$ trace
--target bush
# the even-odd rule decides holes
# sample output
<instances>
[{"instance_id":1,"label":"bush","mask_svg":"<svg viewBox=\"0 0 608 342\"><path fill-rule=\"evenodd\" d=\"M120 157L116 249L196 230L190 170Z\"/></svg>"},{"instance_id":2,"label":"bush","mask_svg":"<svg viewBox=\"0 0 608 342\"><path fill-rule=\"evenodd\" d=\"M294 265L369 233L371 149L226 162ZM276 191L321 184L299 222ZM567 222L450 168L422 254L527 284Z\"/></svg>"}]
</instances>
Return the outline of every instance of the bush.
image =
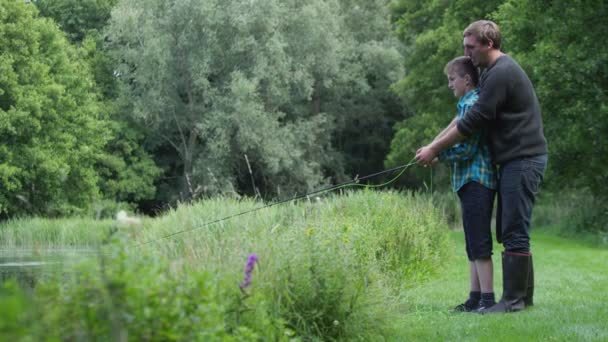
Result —
<instances>
[{"instance_id":1,"label":"bush","mask_svg":"<svg viewBox=\"0 0 608 342\"><path fill-rule=\"evenodd\" d=\"M290 204L258 211L240 220L227 220L215 225L205 223L261 206L253 201L212 199L177 209L158 219L145 221L138 234L117 227L111 228L112 238L101 246L100 257L84 261L79 268L39 282L33 292L31 307L27 311L32 329L26 332L31 339L43 338L36 332L45 331L44 338L67 340L120 339L126 337L130 340L286 340L294 338L304 340L370 340L389 335L396 324L390 319L399 315L398 307L403 305L397 294L402 287L411 286L438 269L445 258L448 242L446 224L430 197L386 192L361 191L297 204ZM249 286L240 289L245 263L250 252L258 256ZM179 231L191 232L140 245Z\"/></svg>"},{"instance_id":2,"label":"bush","mask_svg":"<svg viewBox=\"0 0 608 342\"><path fill-rule=\"evenodd\" d=\"M185 341L253 340L265 336L279 336L269 320L260 315L246 325L236 320L245 310L247 301L233 284L229 284L220 276L212 275L204 271L193 272L187 275L172 271L169 262L156 256L144 255L129 255L119 247L114 245L105 248L99 259L91 260L80 265L75 273L62 275L53 281L39 283L35 289L35 296L26 313L11 319L23 317L30 318L26 323L34 330L17 329L18 325L9 330L34 339L80 340ZM18 291L11 297L18 299L24 296Z\"/></svg>"},{"instance_id":3,"label":"bush","mask_svg":"<svg viewBox=\"0 0 608 342\"><path fill-rule=\"evenodd\" d=\"M391 321L383 318L395 314L399 300L395 297L401 287L410 286L438 269L446 256L448 242L446 224L430 197L388 192L361 191L347 193L342 196L316 199L309 202L260 211L250 220L225 221L216 226L211 226L175 243L163 252L173 255L191 255L196 260L204 261L206 271L220 273L241 268L248 253L256 252L260 260L259 272L254 277L253 290L260 303L265 303L267 315L285 323L294 335L307 339L373 339L389 333ZM201 225L195 217L204 217L206 222L255 207L257 203L209 200L190 207L186 206L160 220L158 224L164 227L178 226L185 230Z\"/></svg>"}]
</instances>

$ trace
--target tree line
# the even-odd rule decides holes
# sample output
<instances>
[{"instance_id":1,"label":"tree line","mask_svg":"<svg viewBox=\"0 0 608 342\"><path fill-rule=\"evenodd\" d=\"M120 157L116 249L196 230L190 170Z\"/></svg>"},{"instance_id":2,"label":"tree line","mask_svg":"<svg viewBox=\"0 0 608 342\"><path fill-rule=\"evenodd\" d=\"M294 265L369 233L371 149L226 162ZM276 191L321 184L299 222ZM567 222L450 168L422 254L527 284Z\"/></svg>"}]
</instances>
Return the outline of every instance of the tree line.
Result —
<instances>
[{"instance_id":1,"label":"tree line","mask_svg":"<svg viewBox=\"0 0 608 342\"><path fill-rule=\"evenodd\" d=\"M546 133L550 146L550 158L546 187L590 188L595 196L605 199L607 145L602 135L608 131L606 96L607 49L593 39L606 33L604 1L471 1L435 2L400 0L262 0L240 1L202 0L40 0L28 2L0 0L0 68L0 209L4 217L33 214L50 216L80 213L122 202L148 210L207 196L221 195L283 198L330 183L409 162L417 148L432 138L455 114L455 100L447 89L442 65L461 53L462 30L469 22L482 18L496 20L504 33L504 50L516 58L532 78L542 105ZM429 175L416 169L401 180L400 186L419 187ZM438 168L433 181L446 184L448 172Z\"/></svg>"},{"instance_id":2,"label":"tree line","mask_svg":"<svg viewBox=\"0 0 608 342\"><path fill-rule=\"evenodd\" d=\"M3 81L0 86L10 97L3 102L3 113L20 143L16 144L3 134L5 155L0 173L2 181L2 212L7 216L24 214L61 215L91 210L91 206L120 202L155 208L217 194L235 196L286 197L334 181L344 180L348 175L382 169L394 123L405 117L402 102L388 87L403 76L401 45L392 34L386 1L242 1L40 0L31 2L1 1L3 31L15 27L14 34L3 32L4 41L25 47L21 52L3 43L3 53L25 59L25 64L12 59L2 59L18 78L19 69L38 72L37 79L18 79L12 89ZM18 87L32 89L42 104L37 115L23 99L14 97ZM13 112L20 112L39 129L23 132L22 122ZM42 143L40 135L64 134L70 145L50 137ZM49 95L40 80L51 83L58 93ZM63 69L48 59L62 57ZM36 151L38 160L20 149Z\"/></svg>"}]
</instances>

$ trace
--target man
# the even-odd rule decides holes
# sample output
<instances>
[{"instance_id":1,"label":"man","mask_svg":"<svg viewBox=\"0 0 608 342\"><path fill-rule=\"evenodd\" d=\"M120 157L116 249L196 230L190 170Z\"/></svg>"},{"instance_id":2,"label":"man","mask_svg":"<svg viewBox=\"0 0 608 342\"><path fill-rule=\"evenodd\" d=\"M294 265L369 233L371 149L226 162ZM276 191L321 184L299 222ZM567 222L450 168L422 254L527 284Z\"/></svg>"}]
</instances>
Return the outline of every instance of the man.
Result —
<instances>
[{"instance_id":1,"label":"man","mask_svg":"<svg viewBox=\"0 0 608 342\"><path fill-rule=\"evenodd\" d=\"M499 27L491 21L480 20L471 24L464 30L463 39L464 52L477 66L485 69L481 75L479 100L461 119L452 122L432 143L419 149L416 154L417 163L425 166L433 164L435 158L440 152L483 128L487 132L493 161L499 168L497 223L497 240L502 242L505 250L502 254L503 280L503 292L501 300L495 305L480 312L487 313L518 311L533 304L533 272L529 230L532 208L547 164L547 144L543 131L540 106L531 82L521 67L511 57L500 51L501 37Z\"/></svg>"}]
</instances>

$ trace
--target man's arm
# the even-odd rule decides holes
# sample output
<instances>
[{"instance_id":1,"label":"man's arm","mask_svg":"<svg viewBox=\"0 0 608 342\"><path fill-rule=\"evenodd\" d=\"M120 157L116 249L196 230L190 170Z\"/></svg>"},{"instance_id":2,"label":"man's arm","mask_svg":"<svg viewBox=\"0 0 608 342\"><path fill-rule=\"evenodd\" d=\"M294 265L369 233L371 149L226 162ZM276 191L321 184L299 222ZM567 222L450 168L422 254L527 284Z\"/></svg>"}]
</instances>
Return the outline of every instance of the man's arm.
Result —
<instances>
[{"instance_id":1,"label":"man's arm","mask_svg":"<svg viewBox=\"0 0 608 342\"><path fill-rule=\"evenodd\" d=\"M484 79L483 84L480 90L479 97L476 103L466 111L465 115L458 121L458 128L460 133L469 136L479 131L483 128L488 126L488 124L496 119L497 113L497 109L502 107L507 99L511 69L505 68L500 68L495 66L487 73Z\"/></svg>"},{"instance_id":2,"label":"man's arm","mask_svg":"<svg viewBox=\"0 0 608 342\"><path fill-rule=\"evenodd\" d=\"M442 137L447 133L449 129L457 125L457 117L455 117L446 128L443 129L436 137L433 141L437 140Z\"/></svg>"},{"instance_id":3,"label":"man's arm","mask_svg":"<svg viewBox=\"0 0 608 342\"><path fill-rule=\"evenodd\" d=\"M459 132L457 124L453 126L448 128L446 132L442 135L437 138L430 144L419 149L416 153L416 161L420 164L426 166L432 164L433 160L440 152L465 139L465 136Z\"/></svg>"},{"instance_id":4,"label":"man's arm","mask_svg":"<svg viewBox=\"0 0 608 342\"><path fill-rule=\"evenodd\" d=\"M480 145L481 136L479 133L467 138L461 142L454 145L438 153L438 160L441 161L448 162L467 161L472 159L477 153Z\"/></svg>"}]
</instances>

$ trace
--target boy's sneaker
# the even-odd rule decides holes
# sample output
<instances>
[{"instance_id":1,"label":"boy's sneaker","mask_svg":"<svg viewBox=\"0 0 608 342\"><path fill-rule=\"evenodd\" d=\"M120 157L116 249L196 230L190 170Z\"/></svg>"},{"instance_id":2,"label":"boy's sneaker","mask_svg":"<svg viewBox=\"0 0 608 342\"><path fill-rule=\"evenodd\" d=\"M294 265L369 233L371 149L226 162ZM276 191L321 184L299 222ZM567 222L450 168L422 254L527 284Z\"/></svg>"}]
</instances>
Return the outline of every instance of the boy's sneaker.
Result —
<instances>
[{"instance_id":1,"label":"boy's sneaker","mask_svg":"<svg viewBox=\"0 0 608 342\"><path fill-rule=\"evenodd\" d=\"M468 300L463 303L458 305L449 311L452 313L465 312L470 312L477 309L479 306L479 302L478 300L474 300L469 298Z\"/></svg>"},{"instance_id":2,"label":"boy's sneaker","mask_svg":"<svg viewBox=\"0 0 608 342\"><path fill-rule=\"evenodd\" d=\"M472 313L484 314L484 310L488 309L497 304L496 303L496 302L492 300L493 301L487 301L481 300L476 308L470 311Z\"/></svg>"}]
</instances>

